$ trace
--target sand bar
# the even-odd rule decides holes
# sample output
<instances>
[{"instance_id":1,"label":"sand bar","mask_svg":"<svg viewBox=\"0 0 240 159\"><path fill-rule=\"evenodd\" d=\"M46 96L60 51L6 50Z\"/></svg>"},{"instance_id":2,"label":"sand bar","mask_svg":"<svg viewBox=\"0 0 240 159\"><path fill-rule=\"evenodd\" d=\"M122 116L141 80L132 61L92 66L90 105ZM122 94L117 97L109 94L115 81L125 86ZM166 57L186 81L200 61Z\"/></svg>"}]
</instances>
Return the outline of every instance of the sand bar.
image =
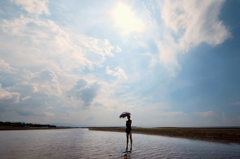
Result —
<instances>
[{"instance_id":1,"label":"sand bar","mask_svg":"<svg viewBox=\"0 0 240 159\"><path fill-rule=\"evenodd\" d=\"M132 129L133 133L136 133L150 135L158 135L172 137L184 138L196 140L200 140L213 142L226 143L235 143L240 144L240 128L136 128L138 127ZM125 133L125 128L119 127L113 127L115 128L107 127L97 127L95 128L89 128L89 130L102 131L122 132Z\"/></svg>"}]
</instances>

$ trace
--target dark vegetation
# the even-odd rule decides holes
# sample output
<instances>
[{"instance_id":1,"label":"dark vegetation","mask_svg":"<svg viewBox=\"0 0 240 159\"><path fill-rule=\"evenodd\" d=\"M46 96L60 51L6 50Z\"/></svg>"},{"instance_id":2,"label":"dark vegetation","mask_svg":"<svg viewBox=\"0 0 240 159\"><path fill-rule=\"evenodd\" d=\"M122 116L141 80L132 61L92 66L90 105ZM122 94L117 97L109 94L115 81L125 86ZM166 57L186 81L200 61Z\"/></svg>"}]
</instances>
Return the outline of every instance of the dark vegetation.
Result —
<instances>
[{"instance_id":1,"label":"dark vegetation","mask_svg":"<svg viewBox=\"0 0 240 159\"><path fill-rule=\"evenodd\" d=\"M35 124L31 123L17 122L0 122L0 125L6 126L10 126L25 127L51 127L55 128L56 126L55 125L43 124Z\"/></svg>"},{"instance_id":2,"label":"dark vegetation","mask_svg":"<svg viewBox=\"0 0 240 159\"><path fill-rule=\"evenodd\" d=\"M71 128L69 127L58 127L54 125L46 124L38 124L32 123L16 122L1 122L0 120L0 130L26 130L41 129L50 129L65 128Z\"/></svg>"}]
</instances>

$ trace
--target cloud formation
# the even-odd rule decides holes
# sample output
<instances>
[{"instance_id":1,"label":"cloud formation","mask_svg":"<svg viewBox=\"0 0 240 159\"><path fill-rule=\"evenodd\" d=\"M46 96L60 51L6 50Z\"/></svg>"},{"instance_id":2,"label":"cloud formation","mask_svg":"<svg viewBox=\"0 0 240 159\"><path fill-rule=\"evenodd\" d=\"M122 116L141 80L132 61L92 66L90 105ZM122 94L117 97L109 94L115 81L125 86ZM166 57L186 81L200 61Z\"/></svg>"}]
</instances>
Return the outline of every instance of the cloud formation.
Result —
<instances>
[{"instance_id":1,"label":"cloud formation","mask_svg":"<svg viewBox=\"0 0 240 159\"><path fill-rule=\"evenodd\" d=\"M22 6L22 8L28 12L28 13L33 14L38 14L36 15L44 14L48 14L46 15L50 14L50 12L47 6L48 0L29 0L31 1L25 0L14 0L16 4Z\"/></svg>"},{"instance_id":2,"label":"cloud formation","mask_svg":"<svg viewBox=\"0 0 240 159\"><path fill-rule=\"evenodd\" d=\"M217 0L209 1L205 0L200 2L196 0L189 1L185 0L179 1L170 1L166 0L159 4L162 8L161 17L165 24L163 37L155 41L159 50L159 57L160 61L169 71L174 76L181 68L181 67L178 61L178 56L182 53L186 52L202 43L205 43L212 46L218 45L222 43L231 36L231 34L223 23L219 18L220 10L223 4L224 0L216 1Z\"/></svg>"},{"instance_id":3,"label":"cloud formation","mask_svg":"<svg viewBox=\"0 0 240 159\"><path fill-rule=\"evenodd\" d=\"M124 70L122 68L118 67L115 68L116 71L113 70L112 71L108 65L106 68L106 74L114 76L118 78L119 79L127 80L128 78L125 74Z\"/></svg>"},{"instance_id":4,"label":"cloud formation","mask_svg":"<svg viewBox=\"0 0 240 159\"><path fill-rule=\"evenodd\" d=\"M20 94L17 92L10 92L6 89L3 89L0 83L0 101L8 101L12 103L18 103L19 101Z\"/></svg>"},{"instance_id":5,"label":"cloud formation","mask_svg":"<svg viewBox=\"0 0 240 159\"><path fill-rule=\"evenodd\" d=\"M100 66L105 60L107 56L114 57L113 51L120 51L118 47L112 46L108 40L102 40L91 37L87 37L83 35L76 36L65 31L58 25L54 21L48 20L42 20L33 18L29 18L24 16L19 16L21 17L16 19L10 20L4 20L0 25L3 31L9 35L11 39L13 37L17 38L19 45L26 46L22 50L26 56L21 57L22 53L20 51L17 55L23 59L19 61L25 61L27 54L31 60L37 61L39 63L45 60L55 64L61 67L61 69L68 70L68 71L77 68L82 70L86 67L92 70L96 66ZM41 57L40 59L36 59L36 57ZM23 40L26 43L22 43ZM31 44L31 46L28 45Z\"/></svg>"},{"instance_id":6,"label":"cloud formation","mask_svg":"<svg viewBox=\"0 0 240 159\"><path fill-rule=\"evenodd\" d=\"M92 102L97 95L98 90L100 89L100 85L96 82L92 83L88 83L87 81L83 79L79 79L76 84L72 89L67 92L68 97L70 98L74 98L78 100L82 100L84 104L84 108L85 108L91 105Z\"/></svg>"},{"instance_id":7,"label":"cloud formation","mask_svg":"<svg viewBox=\"0 0 240 159\"><path fill-rule=\"evenodd\" d=\"M228 16L220 10L225 2L221 0L201 1L194 0L164 1L146 1L139 3L132 2L128 3L112 1L101 2L97 1L77 1L73 2L40 0L13 0L5 2L0 1L1 10L0 15L0 108L1 120L10 120L45 123L89 124L93 126L105 125L110 126L123 125L122 121L118 121L118 114L124 111L130 111L133 115L133 119L137 126L173 126L206 125L224 123L231 124L240 120L238 115L229 112L239 110L238 92L226 89L227 93L224 101L228 101L227 105L234 105L232 110L225 109L224 102L220 103L221 98L224 93L220 91L212 96L209 92L213 92L219 84L223 89L222 81L229 81L230 75L220 78L218 74L231 75L232 79L238 81L237 71L229 67L233 65L228 60L234 63L234 69L238 66L226 52L216 53L214 47L221 44L219 48L229 44L225 42L231 35L226 24L231 25L229 21L223 19ZM193 62L197 56L198 62L207 57L197 55L203 48L201 44L209 45L209 52L213 51L212 58L217 57L217 62L226 64L226 68L216 70L213 66L217 63L208 66L216 72L211 73L211 77L199 76ZM238 89L233 84L229 82L227 88ZM223 114L217 113L222 108L226 110ZM185 59L184 54L194 52ZM211 106L211 110L202 112L201 110L210 108L207 106ZM237 36L230 40L238 42ZM188 70L181 71L183 65ZM198 121L190 121L197 118L202 118ZM231 47L226 47L231 54ZM233 57L238 60L237 54ZM213 105L220 105L218 108ZM146 117L146 113L151 115Z\"/></svg>"},{"instance_id":8,"label":"cloud formation","mask_svg":"<svg viewBox=\"0 0 240 159\"><path fill-rule=\"evenodd\" d=\"M56 75L53 71L49 70L43 70L43 71L35 73L32 79L33 82L37 84L37 90L40 91L44 92L49 95L61 96L62 94L61 88L60 88L58 80Z\"/></svg>"},{"instance_id":9,"label":"cloud formation","mask_svg":"<svg viewBox=\"0 0 240 159\"><path fill-rule=\"evenodd\" d=\"M9 65L9 64L4 61L5 60L0 59L0 72L9 73L13 73L17 70L13 68Z\"/></svg>"}]
</instances>

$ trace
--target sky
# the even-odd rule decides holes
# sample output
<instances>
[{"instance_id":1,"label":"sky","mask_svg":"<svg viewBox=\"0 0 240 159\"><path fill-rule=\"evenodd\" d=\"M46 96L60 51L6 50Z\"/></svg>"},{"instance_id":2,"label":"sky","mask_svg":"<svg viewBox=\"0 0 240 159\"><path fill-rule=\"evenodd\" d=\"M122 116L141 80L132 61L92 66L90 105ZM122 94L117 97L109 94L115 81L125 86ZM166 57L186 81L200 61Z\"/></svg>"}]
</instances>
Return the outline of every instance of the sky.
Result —
<instances>
[{"instance_id":1,"label":"sky","mask_svg":"<svg viewBox=\"0 0 240 159\"><path fill-rule=\"evenodd\" d=\"M1 0L0 5L0 121L17 121L31 123L84 126L125 126L125 119L119 119L119 115L125 111L131 112L132 126L147 127L240 126L240 9L240 1L208 0L171 0L134 0L130 1L124 0L119 1L105 0L101 1L95 0L88 1L68 0Z\"/></svg>"}]
</instances>

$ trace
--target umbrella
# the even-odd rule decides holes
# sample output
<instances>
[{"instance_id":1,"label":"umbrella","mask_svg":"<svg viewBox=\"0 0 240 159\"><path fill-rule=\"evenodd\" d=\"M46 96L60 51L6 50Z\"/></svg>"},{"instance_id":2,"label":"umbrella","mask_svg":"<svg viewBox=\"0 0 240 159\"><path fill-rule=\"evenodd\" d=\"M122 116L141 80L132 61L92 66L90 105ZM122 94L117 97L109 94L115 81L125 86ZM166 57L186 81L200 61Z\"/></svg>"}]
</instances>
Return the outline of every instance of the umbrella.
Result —
<instances>
[{"instance_id":1,"label":"umbrella","mask_svg":"<svg viewBox=\"0 0 240 159\"><path fill-rule=\"evenodd\" d=\"M118 117L123 118L127 117L125 116L130 116L132 114L129 112L124 112Z\"/></svg>"}]
</instances>

